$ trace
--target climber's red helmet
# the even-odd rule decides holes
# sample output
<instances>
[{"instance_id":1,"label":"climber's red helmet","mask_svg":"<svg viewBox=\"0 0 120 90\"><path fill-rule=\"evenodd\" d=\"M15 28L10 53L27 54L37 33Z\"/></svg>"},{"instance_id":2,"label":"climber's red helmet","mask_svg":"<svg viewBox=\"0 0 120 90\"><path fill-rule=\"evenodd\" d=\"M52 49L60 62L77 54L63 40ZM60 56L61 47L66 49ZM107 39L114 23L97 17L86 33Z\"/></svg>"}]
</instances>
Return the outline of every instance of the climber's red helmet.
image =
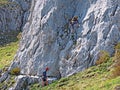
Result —
<instances>
[{"instance_id":1,"label":"climber's red helmet","mask_svg":"<svg viewBox=\"0 0 120 90\"><path fill-rule=\"evenodd\" d=\"M50 70L48 69L50 68L46 67L46 71Z\"/></svg>"}]
</instances>

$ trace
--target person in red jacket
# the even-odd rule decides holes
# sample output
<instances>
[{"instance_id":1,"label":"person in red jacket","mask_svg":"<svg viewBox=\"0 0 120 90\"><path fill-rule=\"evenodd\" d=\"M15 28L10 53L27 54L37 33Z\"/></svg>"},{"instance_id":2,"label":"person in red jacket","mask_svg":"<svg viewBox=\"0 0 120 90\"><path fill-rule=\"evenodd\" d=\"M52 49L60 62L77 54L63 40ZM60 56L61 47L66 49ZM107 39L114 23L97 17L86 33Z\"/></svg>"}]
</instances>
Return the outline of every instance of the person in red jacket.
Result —
<instances>
[{"instance_id":1,"label":"person in red jacket","mask_svg":"<svg viewBox=\"0 0 120 90\"><path fill-rule=\"evenodd\" d=\"M43 73L42 76L42 86L44 86L48 85L47 74L47 72L49 69L47 66L46 69Z\"/></svg>"}]
</instances>

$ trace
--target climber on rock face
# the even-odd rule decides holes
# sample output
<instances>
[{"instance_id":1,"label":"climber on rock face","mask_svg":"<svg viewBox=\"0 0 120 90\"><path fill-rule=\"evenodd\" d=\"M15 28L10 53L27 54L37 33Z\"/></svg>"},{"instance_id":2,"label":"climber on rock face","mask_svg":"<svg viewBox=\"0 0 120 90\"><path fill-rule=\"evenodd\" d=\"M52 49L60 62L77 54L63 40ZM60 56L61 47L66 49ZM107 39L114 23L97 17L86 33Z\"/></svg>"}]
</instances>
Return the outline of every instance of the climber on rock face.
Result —
<instances>
[{"instance_id":1,"label":"climber on rock face","mask_svg":"<svg viewBox=\"0 0 120 90\"><path fill-rule=\"evenodd\" d=\"M47 72L49 69L47 66L46 69L43 73L42 76L42 86L44 86L48 85L47 74Z\"/></svg>"},{"instance_id":2,"label":"climber on rock face","mask_svg":"<svg viewBox=\"0 0 120 90\"><path fill-rule=\"evenodd\" d=\"M77 24L79 27L78 16L74 16L70 21L71 26L73 27L75 27L73 26Z\"/></svg>"},{"instance_id":3,"label":"climber on rock face","mask_svg":"<svg viewBox=\"0 0 120 90\"><path fill-rule=\"evenodd\" d=\"M80 25L78 20L78 16L74 16L73 18L69 20L71 31L71 33L75 33L75 31Z\"/></svg>"},{"instance_id":4,"label":"climber on rock face","mask_svg":"<svg viewBox=\"0 0 120 90\"><path fill-rule=\"evenodd\" d=\"M74 41L75 42L76 42L77 36L77 29L78 29L80 25L78 20L78 16L74 16L73 18L69 20L70 30L71 34L70 32L71 36L70 34L71 37L69 38Z\"/></svg>"}]
</instances>

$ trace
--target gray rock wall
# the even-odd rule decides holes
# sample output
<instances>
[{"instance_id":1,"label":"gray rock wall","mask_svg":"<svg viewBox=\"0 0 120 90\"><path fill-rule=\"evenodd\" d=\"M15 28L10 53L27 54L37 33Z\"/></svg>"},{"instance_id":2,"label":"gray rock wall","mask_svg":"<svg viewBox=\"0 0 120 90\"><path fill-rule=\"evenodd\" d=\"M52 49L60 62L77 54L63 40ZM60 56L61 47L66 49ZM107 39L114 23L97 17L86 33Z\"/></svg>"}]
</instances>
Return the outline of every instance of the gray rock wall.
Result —
<instances>
[{"instance_id":1,"label":"gray rock wall","mask_svg":"<svg viewBox=\"0 0 120 90\"><path fill-rule=\"evenodd\" d=\"M22 25L22 15L23 13L20 6L18 4L11 2L6 3L0 4L0 45L3 45L11 42L16 41L17 37L18 34L21 29Z\"/></svg>"},{"instance_id":2,"label":"gray rock wall","mask_svg":"<svg viewBox=\"0 0 120 90\"><path fill-rule=\"evenodd\" d=\"M100 50L106 50L112 55L114 51L114 45L120 41L120 20L119 22L120 16L120 1L118 0L63 0L32 0L32 3L30 9L30 13L27 21L23 29L22 38L20 45L19 51L17 53L15 59L10 68L11 69L15 67L20 67L21 69L21 73L25 74L40 75L47 65L50 69L47 75L54 76L58 76L59 78L60 74L63 77L83 70L89 67L94 64L98 57L97 56ZM78 16L79 26L75 23L72 27L69 21L73 16Z\"/></svg>"},{"instance_id":3,"label":"gray rock wall","mask_svg":"<svg viewBox=\"0 0 120 90\"><path fill-rule=\"evenodd\" d=\"M20 6L18 4L14 3L7 3L9 4L1 5L0 6L0 31L4 31L3 32L14 30L15 31L16 30L20 30L20 29L22 22L21 21L22 17L20 16L22 16L22 12Z\"/></svg>"},{"instance_id":4,"label":"gray rock wall","mask_svg":"<svg viewBox=\"0 0 120 90\"><path fill-rule=\"evenodd\" d=\"M21 16L22 16L21 21L22 21L21 30L24 29L22 27L24 26L28 19L28 17L30 13L32 10L30 10L31 5L32 6L31 2L32 4L34 0L10 0L8 1L18 4L21 8L22 13L23 12Z\"/></svg>"},{"instance_id":5,"label":"gray rock wall","mask_svg":"<svg viewBox=\"0 0 120 90\"><path fill-rule=\"evenodd\" d=\"M29 14L30 12L31 0L25 0L27 1L21 0L9 0L8 3L6 3L0 4L0 45L2 45L15 41L17 38L18 33L23 30L23 26L24 26L28 19Z\"/></svg>"},{"instance_id":6,"label":"gray rock wall","mask_svg":"<svg viewBox=\"0 0 120 90\"><path fill-rule=\"evenodd\" d=\"M3 31L19 30L21 30L24 25L28 19L28 18L30 11L30 6L33 6L30 4L34 1L30 0L8 0L9 2L4 4L0 4L0 30Z\"/></svg>"}]
</instances>

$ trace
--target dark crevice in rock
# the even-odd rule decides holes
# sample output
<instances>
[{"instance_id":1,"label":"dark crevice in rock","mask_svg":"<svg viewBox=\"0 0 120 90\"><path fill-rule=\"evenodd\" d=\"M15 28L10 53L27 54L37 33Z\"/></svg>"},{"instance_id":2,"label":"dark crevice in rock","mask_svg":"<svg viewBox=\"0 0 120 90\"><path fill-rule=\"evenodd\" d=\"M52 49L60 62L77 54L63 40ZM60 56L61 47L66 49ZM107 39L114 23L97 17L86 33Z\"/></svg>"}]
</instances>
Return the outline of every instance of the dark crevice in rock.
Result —
<instances>
[{"instance_id":1,"label":"dark crevice in rock","mask_svg":"<svg viewBox=\"0 0 120 90\"><path fill-rule=\"evenodd\" d=\"M118 4L117 4L114 9L111 15L111 16L115 16L118 6Z\"/></svg>"},{"instance_id":2,"label":"dark crevice in rock","mask_svg":"<svg viewBox=\"0 0 120 90\"><path fill-rule=\"evenodd\" d=\"M24 11L21 17L22 17L21 20L20 31L21 32L22 32L24 24L24 15L25 11Z\"/></svg>"},{"instance_id":3,"label":"dark crevice in rock","mask_svg":"<svg viewBox=\"0 0 120 90\"><path fill-rule=\"evenodd\" d=\"M105 35L107 36L104 38L105 40L106 41L110 32L113 25L112 22L109 26L108 30L109 28L109 30Z\"/></svg>"}]
</instances>

